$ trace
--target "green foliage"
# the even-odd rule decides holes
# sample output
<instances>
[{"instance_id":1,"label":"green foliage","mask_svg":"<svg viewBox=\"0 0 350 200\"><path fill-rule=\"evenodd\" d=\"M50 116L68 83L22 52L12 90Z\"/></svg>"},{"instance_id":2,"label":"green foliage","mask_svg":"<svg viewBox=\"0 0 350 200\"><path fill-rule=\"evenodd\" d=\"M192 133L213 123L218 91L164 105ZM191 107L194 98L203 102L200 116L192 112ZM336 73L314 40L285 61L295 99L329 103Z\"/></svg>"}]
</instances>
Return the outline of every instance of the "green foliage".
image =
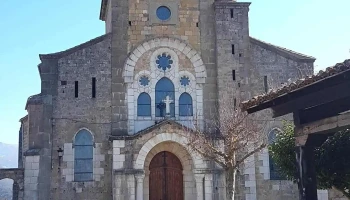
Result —
<instances>
[{"instance_id":1,"label":"green foliage","mask_svg":"<svg viewBox=\"0 0 350 200\"><path fill-rule=\"evenodd\" d=\"M349 198L350 176L350 131L348 128L347 130L341 131L328 138L321 146L315 149L315 161L317 181L319 189L323 189L336 188ZM269 152L277 165L279 166L282 174L289 180L296 181L295 177L297 170L295 152L294 127L291 123L285 122L284 123L282 132L277 134L276 139L269 147Z\"/></svg>"},{"instance_id":2,"label":"green foliage","mask_svg":"<svg viewBox=\"0 0 350 200\"><path fill-rule=\"evenodd\" d=\"M297 166L295 160L296 159L295 154L294 126L290 123L284 122L283 125L283 132L281 132L277 133L275 141L267 148L269 148L269 152L277 166L280 168L280 172L282 176L286 177L289 180L296 181L295 176L295 175L297 171Z\"/></svg>"},{"instance_id":3,"label":"green foliage","mask_svg":"<svg viewBox=\"0 0 350 200\"><path fill-rule=\"evenodd\" d=\"M324 189L334 187L344 192L345 191L349 196L350 178L350 130L348 129L343 131L337 132L334 136L330 137L323 143L321 147L315 150L315 155L316 159L315 162L317 176L318 186Z\"/></svg>"}]
</instances>

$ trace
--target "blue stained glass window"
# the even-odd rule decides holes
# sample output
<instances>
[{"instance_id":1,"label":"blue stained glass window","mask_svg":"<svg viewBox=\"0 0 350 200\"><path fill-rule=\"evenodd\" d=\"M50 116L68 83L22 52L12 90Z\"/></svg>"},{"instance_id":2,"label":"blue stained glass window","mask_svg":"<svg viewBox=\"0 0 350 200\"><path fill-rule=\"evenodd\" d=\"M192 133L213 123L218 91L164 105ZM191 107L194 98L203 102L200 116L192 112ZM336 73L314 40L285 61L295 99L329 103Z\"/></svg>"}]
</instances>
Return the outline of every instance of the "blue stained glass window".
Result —
<instances>
[{"instance_id":1,"label":"blue stained glass window","mask_svg":"<svg viewBox=\"0 0 350 200\"><path fill-rule=\"evenodd\" d=\"M171 15L171 11L168 7L164 6L160 6L156 11L156 14L157 16L160 20L165 21L169 19L170 19Z\"/></svg>"},{"instance_id":2,"label":"blue stained glass window","mask_svg":"<svg viewBox=\"0 0 350 200\"><path fill-rule=\"evenodd\" d=\"M146 76L142 76L139 81L142 86L147 86L149 83L150 82L148 77Z\"/></svg>"},{"instance_id":3,"label":"blue stained glass window","mask_svg":"<svg viewBox=\"0 0 350 200\"><path fill-rule=\"evenodd\" d=\"M184 76L182 77L181 77L180 81L181 85L185 86L189 85L190 81L190 79L188 77Z\"/></svg>"},{"instance_id":4,"label":"blue stained glass window","mask_svg":"<svg viewBox=\"0 0 350 200\"><path fill-rule=\"evenodd\" d=\"M192 98L188 93L184 93L180 95L179 102L179 115L182 116L193 116L193 109Z\"/></svg>"},{"instance_id":5,"label":"blue stained glass window","mask_svg":"<svg viewBox=\"0 0 350 200\"><path fill-rule=\"evenodd\" d=\"M170 55L166 55L166 53L161 54L163 55L158 55L156 62L158 68L163 70L166 71L164 70L169 69L171 68L171 64L173 64L173 60L172 60Z\"/></svg>"},{"instance_id":6,"label":"blue stained glass window","mask_svg":"<svg viewBox=\"0 0 350 200\"><path fill-rule=\"evenodd\" d=\"M270 180L286 180L286 178L282 175L280 170L279 168L273 159L273 158L269 153L269 160L270 176ZM268 136L268 140L269 144L272 144L275 140L278 133L278 131L277 129L273 129L269 134Z\"/></svg>"},{"instance_id":7,"label":"blue stained glass window","mask_svg":"<svg viewBox=\"0 0 350 200\"><path fill-rule=\"evenodd\" d=\"M78 182L88 181L92 181L93 179L93 138L90 132L86 130L81 130L76 134L74 142L74 180Z\"/></svg>"},{"instance_id":8,"label":"blue stained glass window","mask_svg":"<svg viewBox=\"0 0 350 200\"><path fill-rule=\"evenodd\" d=\"M156 113L156 117L164 117L166 114L165 105L163 102L163 100L167 97L165 96L169 96L172 101L173 99L173 101L170 105L170 116L174 117L175 115L175 92L174 85L170 79L164 77L157 82L155 89L155 99Z\"/></svg>"},{"instance_id":9,"label":"blue stained glass window","mask_svg":"<svg viewBox=\"0 0 350 200\"><path fill-rule=\"evenodd\" d=\"M151 100L150 95L144 92L139 95L137 102L137 115L140 116L151 116Z\"/></svg>"}]
</instances>

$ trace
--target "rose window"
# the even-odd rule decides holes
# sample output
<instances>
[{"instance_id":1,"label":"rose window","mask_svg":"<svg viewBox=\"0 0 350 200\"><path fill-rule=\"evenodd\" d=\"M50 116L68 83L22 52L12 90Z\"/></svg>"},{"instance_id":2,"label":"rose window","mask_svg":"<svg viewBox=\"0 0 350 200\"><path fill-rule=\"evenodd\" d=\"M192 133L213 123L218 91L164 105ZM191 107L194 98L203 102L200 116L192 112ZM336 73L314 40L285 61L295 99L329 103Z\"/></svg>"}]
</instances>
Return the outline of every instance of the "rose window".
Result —
<instances>
[{"instance_id":1,"label":"rose window","mask_svg":"<svg viewBox=\"0 0 350 200\"><path fill-rule=\"evenodd\" d=\"M172 60L170 55L166 55L166 53L161 54L163 55L158 55L156 62L158 68L163 70L164 71L171 68L172 63L173 65L173 60Z\"/></svg>"},{"instance_id":2,"label":"rose window","mask_svg":"<svg viewBox=\"0 0 350 200\"><path fill-rule=\"evenodd\" d=\"M182 86L186 86L189 85L190 81L190 79L188 77L184 76L182 78L181 76L180 82Z\"/></svg>"},{"instance_id":3,"label":"rose window","mask_svg":"<svg viewBox=\"0 0 350 200\"><path fill-rule=\"evenodd\" d=\"M140 83L140 85L144 86L148 86L150 81L148 77L146 76L142 76L139 81Z\"/></svg>"}]
</instances>

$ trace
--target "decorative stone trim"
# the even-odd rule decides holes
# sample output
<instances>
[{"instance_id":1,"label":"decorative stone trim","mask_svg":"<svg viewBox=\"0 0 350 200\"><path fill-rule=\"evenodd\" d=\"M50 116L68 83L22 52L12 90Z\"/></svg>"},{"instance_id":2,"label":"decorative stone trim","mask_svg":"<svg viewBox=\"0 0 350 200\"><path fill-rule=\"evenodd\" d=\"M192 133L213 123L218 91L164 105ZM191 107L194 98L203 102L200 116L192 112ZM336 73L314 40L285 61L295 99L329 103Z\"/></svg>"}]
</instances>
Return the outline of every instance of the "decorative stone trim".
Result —
<instances>
[{"instance_id":1,"label":"decorative stone trim","mask_svg":"<svg viewBox=\"0 0 350 200\"><path fill-rule=\"evenodd\" d=\"M193 160L191 154L183 145L179 143L181 139L176 137L176 134L162 134L159 138L156 135L153 140L151 139L143 145L144 149L150 149L146 155L141 148L134 165L139 168L143 166L145 172L145 176L143 184L143 189L144 199L148 199L149 195L149 166L154 156L159 153L163 151L167 151L172 153L178 157L181 163L183 168L183 172L184 190L185 199L196 199L197 191L197 184L194 184L195 182L194 172L196 167L206 168L206 165L201 158L196 154ZM136 163L138 163L141 157L145 164L141 165L137 166ZM200 190L203 196L203 180L202 178L201 190ZM200 164L202 165L196 165L195 163ZM199 174L202 175L204 178L204 174ZM172 140L175 138L176 141Z\"/></svg>"},{"instance_id":2,"label":"decorative stone trim","mask_svg":"<svg viewBox=\"0 0 350 200\"><path fill-rule=\"evenodd\" d=\"M202 84L197 84L197 79L190 71L179 71L179 56L173 49L166 47L162 47L155 50L151 53L149 61L150 71L146 70L139 71L132 79L133 83L127 85L128 119L128 133L131 135L152 125L155 121L160 119L155 116L156 111L155 102L155 88L157 83L161 78L165 77L172 81L174 85L175 97L174 101L175 107L175 119L185 126L191 126L190 122L191 122L195 119L198 121L199 127L203 127L203 89ZM139 95L144 92L150 95L151 99L151 116L137 116L137 102ZM179 116L179 96L185 92L190 94L192 98L193 112L193 116ZM172 61L170 69L163 70L158 68L157 60L159 55L165 54L171 56ZM129 59L127 60L126 64L136 66L138 58L135 56L139 55L140 57L149 50L152 46L143 47L141 48L137 48L137 54L131 54ZM198 65L202 63L198 54L190 48L185 46L183 51L188 52L188 56L194 54L191 58L194 63L195 61ZM150 77L149 85L145 87L140 85L139 80L142 76ZM186 87L180 85L180 81L181 76L185 76L189 78L190 82ZM171 43L164 43L164 40L159 40L160 44L168 45ZM205 70L204 66L198 70ZM134 73L127 72L128 76Z\"/></svg>"},{"instance_id":3,"label":"decorative stone trim","mask_svg":"<svg viewBox=\"0 0 350 200\"><path fill-rule=\"evenodd\" d=\"M134 168L137 169L144 169L145 165L145 161L147 156L152 149L157 145L164 142L172 142L177 143L182 146L186 149L190 156L195 168L197 169L206 168L206 165L201 157L196 153L192 151L188 148L187 143L189 142L187 138L178 134L172 133L162 133L153 137L146 142L143 146L139 152L135 162L134 164ZM181 157L178 158L181 160ZM176 156L177 152L175 152Z\"/></svg>"},{"instance_id":4,"label":"decorative stone trim","mask_svg":"<svg viewBox=\"0 0 350 200\"><path fill-rule=\"evenodd\" d=\"M66 182L74 182L74 152L73 143L65 143L64 145L63 164L66 164L66 168L62 168L62 174L65 179ZM104 169L102 166L101 162L105 162L105 155L101 153L102 151L102 143L95 143L95 147L93 149L93 180L96 181L100 181L102 176L104 175Z\"/></svg>"},{"instance_id":5,"label":"decorative stone trim","mask_svg":"<svg viewBox=\"0 0 350 200\"><path fill-rule=\"evenodd\" d=\"M38 199L38 193L37 189L38 185L39 167L40 156L36 155L37 156L26 156L25 158L25 162L24 181L24 198L26 199L30 199L34 200Z\"/></svg>"},{"instance_id":6,"label":"decorative stone trim","mask_svg":"<svg viewBox=\"0 0 350 200\"><path fill-rule=\"evenodd\" d=\"M125 147L125 141L123 140L114 140L113 143L113 168L114 170L123 169L124 167L125 158L125 154L122 154L120 149Z\"/></svg>"},{"instance_id":7,"label":"decorative stone trim","mask_svg":"<svg viewBox=\"0 0 350 200\"><path fill-rule=\"evenodd\" d=\"M195 75L197 83L204 83L207 76L205 66L201 58L200 53L195 50L187 44L177 39L173 38L157 38L147 41L140 45L129 54L129 56L124 65L124 70L123 75L125 83L132 83L134 79L134 72L135 66L138 60L142 55L145 52L149 50L154 48L165 47L170 47L176 49L185 54L187 58L191 60L192 64L195 69L196 75Z\"/></svg>"}]
</instances>

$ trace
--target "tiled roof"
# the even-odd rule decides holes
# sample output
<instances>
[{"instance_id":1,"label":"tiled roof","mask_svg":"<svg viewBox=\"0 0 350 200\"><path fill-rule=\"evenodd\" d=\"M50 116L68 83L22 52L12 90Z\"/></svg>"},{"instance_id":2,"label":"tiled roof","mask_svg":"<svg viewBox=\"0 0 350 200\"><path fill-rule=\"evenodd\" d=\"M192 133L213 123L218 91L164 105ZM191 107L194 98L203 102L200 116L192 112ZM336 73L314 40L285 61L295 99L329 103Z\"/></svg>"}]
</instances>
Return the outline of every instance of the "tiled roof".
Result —
<instances>
[{"instance_id":1,"label":"tiled roof","mask_svg":"<svg viewBox=\"0 0 350 200\"><path fill-rule=\"evenodd\" d=\"M343 63L339 63L332 67L328 67L325 71L320 71L315 75L310 76L303 79L300 79L290 84L280 88L276 90L273 90L268 93L263 95L259 95L247 101L241 102L240 106L242 110L246 110L250 108L272 100L278 97L297 90L328 78L342 73L350 70L350 59L346 59Z\"/></svg>"},{"instance_id":2,"label":"tiled roof","mask_svg":"<svg viewBox=\"0 0 350 200\"><path fill-rule=\"evenodd\" d=\"M306 61L313 62L317 59L316 58L299 53L285 48L262 41L252 37L250 37L251 44L252 43L258 45L266 49L276 53L284 57L286 57L293 60L302 61Z\"/></svg>"}]
</instances>

